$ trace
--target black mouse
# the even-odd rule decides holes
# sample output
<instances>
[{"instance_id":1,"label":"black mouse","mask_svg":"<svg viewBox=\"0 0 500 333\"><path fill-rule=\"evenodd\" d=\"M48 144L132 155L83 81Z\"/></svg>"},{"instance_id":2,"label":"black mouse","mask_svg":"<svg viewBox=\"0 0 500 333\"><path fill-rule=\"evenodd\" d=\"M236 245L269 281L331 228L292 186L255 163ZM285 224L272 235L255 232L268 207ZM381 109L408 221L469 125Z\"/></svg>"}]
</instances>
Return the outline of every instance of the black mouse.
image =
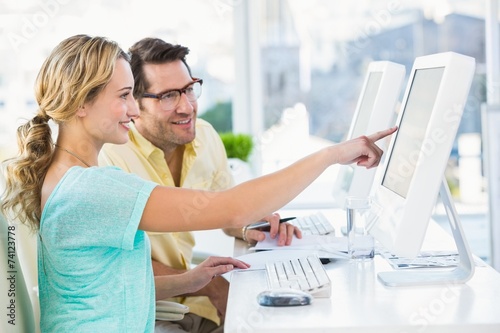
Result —
<instances>
[{"instance_id":1,"label":"black mouse","mask_svg":"<svg viewBox=\"0 0 500 333\"><path fill-rule=\"evenodd\" d=\"M286 289L279 289L267 290L262 292L258 294L257 299L258 303L263 306L272 306L276 307L285 306L298 306L307 305L311 304L313 297L312 295L306 292L299 290L298 289Z\"/></svg>"}]
</instances>

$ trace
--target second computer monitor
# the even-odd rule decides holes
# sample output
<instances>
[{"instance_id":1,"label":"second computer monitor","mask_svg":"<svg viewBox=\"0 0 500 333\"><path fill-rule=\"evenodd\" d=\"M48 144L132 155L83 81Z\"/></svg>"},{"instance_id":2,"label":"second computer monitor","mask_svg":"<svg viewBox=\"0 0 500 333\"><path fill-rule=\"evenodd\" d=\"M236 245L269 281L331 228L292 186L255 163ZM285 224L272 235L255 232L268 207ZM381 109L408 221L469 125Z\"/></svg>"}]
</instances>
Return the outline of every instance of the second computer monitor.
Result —
<instances>
[{"instance_id":1,"label":"second computer monitor","mask_svg":"<svg viewBox=\"0 0 500 333\"><path fill-rule=\"evenodd\" d=\"M398 130L393 136L383 165L378 167L373 202L381 208L379 217L371 232L382 245L395 255L414 258L419 253L444 175L446 167L468 95L475 68L474 58L451 52L445 52L416 58L410 76L403 101L402 109L397 120Z\"/></svg>"},{"instance_id":2,"label":"second computer monitor","mask_svg":"<svg viewBox=\"0 0 500 333\"><path fill-rule=\"evenodd\" d=\"M395 110L399 97L405 73L405 68L403 65L388 61L374 61L369 64L362 88L346 139L350 139L376 132L389 127L394 123L396 116ZM334 202L337 207L343 207L345 198L348 195L365 196L370 194L375 173L375 169L367 169L355 166L341 166L339 170L338 176L334 184L333 194ZM381 148L385 148L384 141L378 143Z\"/></svg>"}]
</instances>

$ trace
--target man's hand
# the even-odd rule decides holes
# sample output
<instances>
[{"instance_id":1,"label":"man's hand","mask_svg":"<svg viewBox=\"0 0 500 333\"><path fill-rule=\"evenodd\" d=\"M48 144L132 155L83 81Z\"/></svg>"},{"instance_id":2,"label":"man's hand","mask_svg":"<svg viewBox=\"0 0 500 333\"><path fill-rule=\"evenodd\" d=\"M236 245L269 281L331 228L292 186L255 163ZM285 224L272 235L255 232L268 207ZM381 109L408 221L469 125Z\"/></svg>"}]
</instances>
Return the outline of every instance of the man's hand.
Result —
<instances>
[{"instance_id":1,"label":"man's hand","mask_svg":"<svg viewBox=\"0 0 500 333\"><path fill-rule=\"evenodd\" d=\"M225 318L228 297L229 287L229 282L225 278L220 276L216 276L211 280L209 284L200 291L206 294L213 306L217 309L217 313L221 321L221 325L224 322Z\"/></svg>"},{"instance_id":2,"label":"man's hand","mask_svg":"<svg viewBox=\"0 0 500 333\"><path fill-rule=\"evenodd\" d=\"M270 227L266 227L258 229L247 229L245 236L248 242L252 243L265 240L266 234L262 231L269 231L270 237L274 239L278 237L277 241L279 246L286 246L291 244L293 239L294 234L298 238L302 238L302 234L299 228L288 223L280 223L280 216L277 212L273 214L265 217L261 220L269 222Z\"/></svg>"}]
</instances>

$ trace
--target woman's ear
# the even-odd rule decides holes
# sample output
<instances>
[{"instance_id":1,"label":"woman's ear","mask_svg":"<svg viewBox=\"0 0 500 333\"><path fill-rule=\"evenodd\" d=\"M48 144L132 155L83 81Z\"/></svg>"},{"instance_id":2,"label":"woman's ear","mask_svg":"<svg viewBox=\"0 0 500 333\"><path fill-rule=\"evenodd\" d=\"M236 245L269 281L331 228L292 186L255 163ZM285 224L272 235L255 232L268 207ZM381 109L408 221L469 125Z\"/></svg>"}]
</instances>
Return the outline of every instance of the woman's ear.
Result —
<instances>
[{"instance_id":1,"label":"woman's ear","mask_svg":"<svg viewBox=\"0 0 500 333\"><path fill-rule=\"evenodd\" d=\"M82 118L86 116L87 115L86 111L85 106L80 106L77 111L76 114L78 117Z\"/></svg>"}]
</instances>

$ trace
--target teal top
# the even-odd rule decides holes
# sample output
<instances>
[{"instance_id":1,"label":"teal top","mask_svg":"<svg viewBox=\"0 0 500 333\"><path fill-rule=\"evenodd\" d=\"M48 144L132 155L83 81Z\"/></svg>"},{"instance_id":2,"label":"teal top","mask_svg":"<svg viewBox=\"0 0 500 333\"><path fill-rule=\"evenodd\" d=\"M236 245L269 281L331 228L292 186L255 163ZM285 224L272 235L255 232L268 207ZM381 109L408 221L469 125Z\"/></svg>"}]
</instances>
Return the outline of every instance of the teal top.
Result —
<instances>
[{"instance_id":1,"label":"teal top","mask_svg":"<svg viewBox=\"0 0 500 333\"><path fill-rule=\"evenodd\" d=\"M79 332L154 332L155 298L149 239L138 227L144 209L151 192L157 184L127 173L116 167L93 167L89 168L73 167L66 172L46 202L41 218L38 242L38 277L42 332L74 333Z\"/></svg>"}]
</instances>

